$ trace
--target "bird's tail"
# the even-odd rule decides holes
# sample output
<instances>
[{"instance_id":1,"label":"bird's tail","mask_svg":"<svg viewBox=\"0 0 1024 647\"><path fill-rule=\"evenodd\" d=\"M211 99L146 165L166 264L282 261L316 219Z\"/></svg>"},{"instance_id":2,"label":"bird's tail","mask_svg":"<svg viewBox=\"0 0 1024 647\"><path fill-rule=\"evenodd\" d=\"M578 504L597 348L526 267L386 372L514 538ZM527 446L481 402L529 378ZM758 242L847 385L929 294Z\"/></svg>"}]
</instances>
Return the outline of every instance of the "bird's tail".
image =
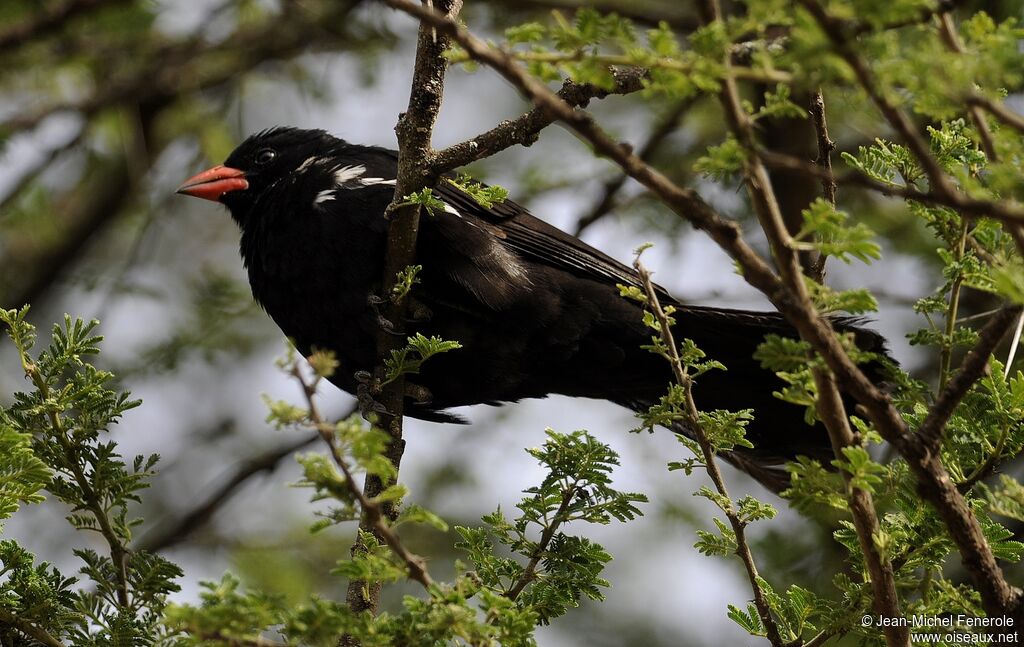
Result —
<instances>
[{"instance_id":1,"label":"bird's tail","mask_svg":"<svg viewBox=\"0 0 1024 647\"><path fill-rule=\"evenodd\" d=\"M805 419L806 408L786 402L776 396L787 384L753 358L754 354L767 335L797 338L796 332L779 313L760 312L677 305L675 333L677 342L689 337L711 358L725 364L726 370L707 371L695 381L693 392L696 405L701 411L753 409L753 419L747 427L747 438L754 448L739 448L721 457L777 494L787 488L790 480L785 464L801 455L816 459L829 466L833 454L827 432L821 423L808 424ZM885 340L878 334L862 326L860 319L837 317L831 322L839 332L852 332L859 348L888 359ZM660 391L624 404L638 411L655 404L664 392ZM874 362L866 367L867 375L878 382L882 381L882 362ZM692 436L692 431L680 423L674 431ZM843 394L849 411L854 401Z\"/></svg>"}]
</instances>

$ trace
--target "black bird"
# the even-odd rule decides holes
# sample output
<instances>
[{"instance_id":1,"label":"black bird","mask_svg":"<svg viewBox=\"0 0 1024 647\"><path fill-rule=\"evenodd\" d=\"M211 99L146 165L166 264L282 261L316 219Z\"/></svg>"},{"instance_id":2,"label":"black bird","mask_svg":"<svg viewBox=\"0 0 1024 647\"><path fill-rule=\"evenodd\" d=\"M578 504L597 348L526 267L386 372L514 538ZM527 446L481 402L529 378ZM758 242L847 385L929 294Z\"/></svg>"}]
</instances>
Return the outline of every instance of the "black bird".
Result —
<instances>
[{"instance_id":1,"label":"black bird","mask_svg":"<svg viewBox=\"0 0 1024 647\"><path fill-rule=\"evenodd\" d=\"M616 284L640 285L634 270L537 218L510 199L487 208L444 179L433 190L446 207L422 218L415 261L423 267L411 296L417 307L411 329L462 343L462 348L430 358L415 379L421 392L407 398L406 415L433 421L460 421L447 408L480 403L496 404L555 394L608 400L639 412L656 403L673 377L665 360L639 347L650 342L651 332L642 324L640 306L620 296ZM334 350L341 365L331 381L349 393L357 392L356 372L373 370L379 317L370 297L380 292L387 224L382 214L393 197L397 166L397 151L351 144L321 131L279 127L250 136L224 162L187 180L177 192L224 203L241 229L240 249L255 299L306 356L315 348ZM822 425L809 426L803 419L803 409L773 397L783 383L751 357L766 334L796 335L780 314L683 305L659 287L662 302L676 306L676 338L687 337L729 370L704 373L693 392L701 409L755 409L747 436L756 448L737 450L724 457L777 492L789 482L780 464L801 454L826 460L832 454ZM854 331L859 347L884 354L884 339L846 319L836 319L837 328Z\"/></svg>"}]
</instances>

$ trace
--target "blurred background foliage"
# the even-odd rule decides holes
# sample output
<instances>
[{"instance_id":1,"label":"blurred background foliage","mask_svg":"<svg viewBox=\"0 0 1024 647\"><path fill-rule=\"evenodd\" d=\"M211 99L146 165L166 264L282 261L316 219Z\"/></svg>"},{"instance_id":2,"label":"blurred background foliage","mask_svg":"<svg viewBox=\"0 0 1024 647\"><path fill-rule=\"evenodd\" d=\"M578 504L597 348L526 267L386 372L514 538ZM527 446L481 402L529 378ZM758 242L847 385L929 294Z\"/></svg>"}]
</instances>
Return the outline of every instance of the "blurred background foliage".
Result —
<instances>
[{"instance_id":1,"label":"blurred background foliage","mask_svg":"<svg viewBox=\"0 0 1024 647\"><path fill-rule=\"evenodd\" d=\"M129 413L114 434L125 454L159 452L163 466L140 510L150 529L137 540L184 566L183 599L193 599L200 579L217 579L227 567L252 585L296 599L338 584L322 578L352 539L336 530L309 537L307 494L286 487L299 473L289 454L311 442L270 429L259 394L292 398L299 394L272 366L283 345L276 327L252 303L237 252L237 229L222 209L173 194L181 179L222 159L248 133L277 124L323 128L354 142L394 146L393 126L407 99L416 26L408 18L359 0L3 0L0 18L0 308L33 304L31 319L44 330L64 312L101 319L106 342L103 360L145 404ZM556 398L497 409L482 407L466 412L473 423L463 428L410 421L402 476L416 501L457 523L472 523L499 503L510 506L539 473L523 447L541 444L544 428L589 428L623 456L617 487L646 492L651 500L643 519L594 532L616 559L606 572L613 585L599 611L573 614L538 635L544 645L700 645L746 641L745 634L724 616L725 605L750 598L738 562L700 558L692 548L695 530L710 518L707 502L689 496L703 477L666 473L663 463L683 451L668 434L631 436L632 414L606 404ZM529 149L510 149L471 168L473 175L507 187L536 214L624 260L646 239L658 244L645 258L661 282L686 301L749 308L767 304L733 273L730 261L647 194L560 129L551 128ZM935 375L934 357L909 347L904 336L923 324L911 309L914 299L942 285L935 240L918 219L902 218L904 204L844 187L839 205L879 232L885 258L868 268L830 264L829 281L837 287L871 287L881 303L876 323L905 367L925 379ZM677 182L697 186L722 212L749 223L746 192L700 178L692 164L726 132L716 99L631 96L607 98L590 106L603 122ZM779 520L754 529L755 550L766 578L813 588L829 580L843 562L828 529L785 509ZM688 4L667 0L483 0L468 2L462 16L479 33L497 37L505 27L584 6L618 12L645 28L664 22L684 32L698 23ZM530 107L492 73L455 70L450 76L435 142L438 147L465 139ZM853 151L888 133L863 96L853 90L826 95L830 131L840 150ZM60 566L71 562L53 520L67 513L55 504L35 507L9 525L5 532ZM782 118L758 122L768 148L813 159L813 130L806 119ZM821 190L814 178L778 172L773 178L785 212L793 218ZM441 567L454 557L451 537L425 529L406 541ZM1021 1L957 2L957 15L969 16L983 7L997 22L1021 14ZM21 388L21 375L0 346L0 394ZM990 297L968 290L962 308L967 315L990 308ZM334 416L349 410L352 398L333 390L324 394ZM741 474L729 471L738 491L759 489ZM768 88L751 83L744 89L756 103Z\"/></svg>"}]
</instances>

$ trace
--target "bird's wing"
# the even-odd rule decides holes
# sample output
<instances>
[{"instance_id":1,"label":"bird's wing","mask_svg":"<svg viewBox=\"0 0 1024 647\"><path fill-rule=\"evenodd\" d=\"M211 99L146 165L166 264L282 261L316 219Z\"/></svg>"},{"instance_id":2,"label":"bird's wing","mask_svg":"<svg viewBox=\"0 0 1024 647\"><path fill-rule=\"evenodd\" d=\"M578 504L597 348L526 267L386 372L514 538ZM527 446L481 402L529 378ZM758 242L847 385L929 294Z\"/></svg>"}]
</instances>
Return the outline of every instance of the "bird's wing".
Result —
<instances>
[{"instance_id":1,"label":"bird's wing","mask_svg":"<svg viewBox=\"0 0 1024 647\"><path fill-rule=\"evenodd\" d=\"M449 212L439 218L439 226L456 226L451 219L460 217L480 222L503 246L523 258L603 283L641 286L638 277L634 270L573 236L533 216L526 208L511 200L496 202L487 208L445 178L435 188L436 194L458 214ZM663 297L671 299L666 291L656 286Z\"/></svg>"}]
</instances>

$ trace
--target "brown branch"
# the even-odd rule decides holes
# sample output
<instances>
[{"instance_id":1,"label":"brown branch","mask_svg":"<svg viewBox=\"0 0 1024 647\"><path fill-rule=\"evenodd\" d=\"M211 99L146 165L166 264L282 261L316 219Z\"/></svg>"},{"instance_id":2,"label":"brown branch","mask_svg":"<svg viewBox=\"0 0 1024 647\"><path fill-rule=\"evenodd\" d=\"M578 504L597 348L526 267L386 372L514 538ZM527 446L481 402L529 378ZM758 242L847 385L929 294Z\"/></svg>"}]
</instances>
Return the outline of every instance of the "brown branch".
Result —
<instances>
[{"instance_id":1,"label":"brown branch","mask_svg":"<svg viewBox=\"0 0 1024 647\"><path fill-rule=\"evenodd\" d=\"M918 481L920 494L934 506L946 525L983 600L986 610L992 615L1022 612L1017 603L1018 590L1010 588L985 540L978 521L964 498L958 491L937 456L925 450L913 435L885 392L881 390L850 360L827 320L821 318L783 284L761 257L743 240L738 224L721 218L694 190L680 187L638 158L629 147L615 141L585 112L566 105L542 83L532 77L506 55L468 32L457 23L408 0L383 0L387 4L431 23L442 33L450 36L479 62L489 66L512 83L538 105L553 112L564 123L592 146L597 153L610 158L631 176L654 193L673 211L704 231L740 264L745 280L765 294L827 363L840 387L861 403L880 434L904 456Z\"/></svg>"},{"instance_id":2,"label":"brown branch","mask_svg":"<svg viewBox=\"0 0 1024 647\"><path fill-rule=\"evenodd\" d=\"M823 96L820 89L813 93L810 106L810 113L816 136L818 155L814 163L822 169L824 176L820 178L824 197L832 206L836 204L837 185L832 169L831 154L835 149L835 142L831 140L828 130ZM824 281L827 255L819 253L813 260L811 264L811 277L820 284Z\"/></svg>"},{"instance_id":3,"label":"brown branch","mask_svg":"<svg viewBox=\"0 0 1024 647\"><path fill-rule=\"evenodd\" d=\"M846 498L870 580L873 610L876 615L887 618L902 618L901 607L895 584L894 568L891 560L880 552L874 541L880 527L872 495L866 490L853 485L851 473L841 470L846 487ZM843 448L861 446L861 442L851 429L848 416L835 380L825 368L814 368L812 372L817 388L816 410L819 418L826 427L835 454L838 459L844 459ZM884 631L888 645L909 645L909 629L905 627L884 627Z\"/></svg>"},{"instance_id":4,"label":"brown branch","mask_svg":"<svg viewBox=\"0 0 1024 647\"><path fill-rule=\"evenodd\" d=\"M755 605L769 641L774 647L779 647L788 644L782 639L779 629L760 584L760 576L745 534L747 522L742 519L730 496L716 458L716 451L701 423L692 390L693 382L682 363L674 337L670 318L661 306L649 272L640 262L639 257L633 263L647 297L645 306L658 320L658 331L667 352L666 358L670 364L676 381L685 391L685 412L688 428L701 450L703 464L717 492L727 503L722 509L735 536L736 548L735 553L742 560L752 591Z\"/></svg>"},{"instance_id":5,"label":"brown branch","mask_svg":"<svg viewBox=\"0 0 1024 647\"><path fill-rule=\"evenodd\" d=\"M271 449L242 461L239 467L223 480L221 484L200 503L174 522L145 536L139 543L136 549L150 552L158 552L183 541L191 534L203 526L247 483L254 477L260 474L273 472L285 458L318 440L319 433ZM351 416L352 412L341 417Z\"/></svg>"},{"instance_id":6,"label":"brown branch","mask_svg":"<svg viewBox=\"0 0 1024 647\"><path fill-rule=\"evenodd\" d=\"M1024 600L1020 590L1009 585L984 536L977 518L941 463L934 438L941 430L929 428L926 435L909 438L902 436L893 443L906 459L918 482L919 493L932 504L946 525L959 550L962 560L982 598L983 606L990 615L1010 615L1018 619L1024 618ZM931 192L949 201L954 208L962 209L963 205L978 202L961 194L931 154L928 144L915 128L906 114L888 99L876 82L867 62L853 46L843 21L828 14L817 0L800 0L800 4L811 14L830 40L834 48L853 70L860 84L885 118L902 138L921 166L929 180ZM941 412L934 417L943 422L949 416ZM994 215L982 212L976 215ZM960 399L956 396L951 405Z\"/></svg>"},{"instance_id":7,"label":"brown branch","mask_svg":"<svg viewBox=\"0 0 1024 647\"><path fill-rule=\"evenodd\" d=\"M517 580L503 595L514 601L530 582L534 581L538 566L562 522L562 518L579 492L575 485L564 492L560 504L552 518L552 523L544 529L527 565Z\"/></svg>"},{"instance_id":8,"label":"brown branch","mask_svg":"<svg viewBox=\"0 0 1024 647\"><path fill-rule=\"evenodd\" d=\"M835 50L853 70L858 81L869 97L888 122L902 138L907 146L917 159L929 180L933 191L943 195L955 194L956 189L936 159L931 154L929 144L920 134L905 113L901 110L887 97L879 86L871 71L868 63L853 46L847 23L828 14L817 0L799 0L800 4L810 13L832 43Z\"/></svg>"},{"instance_id":9,"label":"brown branch","mask_svg":"<svg viewBox=\"0 0 1024 647\"><path fill-rule=\"evenodd\" d=\"M751 120L741 101L734 77L730 73L730 63L727 56L723 61L727 74L720 96L731 130L748 153L745 163L746 182L751 200L769 242L785 283L805 311L813 312L814 308L806 288L799 258L779 207L766 169L759 158ZM874 611L879 615L890 618L902 617L892 565L876 547L874 539L880 527L871 494L867 490L853 486L850 474L843 472L848 503L870 578ZM844 448L859 445L849 425L849 420L834 378L827 369L819 367L812 371L818 388L817 413L827 430L836 457L842 460ZM815 96L811 109L818 138L819 158L816 162L830 177L831 173L830 152L834 146L828 136L822 96L819 91ZM896 647L909 645L909 631L908 627L888 626L883 629L888 645ZM705 9L710 20L719 21L723 19L717 0L706 0ZM822 183L828 200L835 204L835 183L826 181Z\"/></svg>"},{"instance_id":10,"label":"brown branch","mask_svg":"<svg viewBox=\"0 0 1024 647\"><path fill-rule=\"evenodd\" d=\"M382 284L382 296L391 295L401 272L415 262L420 210L418 205L406 203L405 197L435 183L437 178L430 165L432 157L431 136L442 99L447 61L444 55L450 40L426 22L422 22L418 31L416 54L408 108L399 118L396 130L399 146L398 170L394 198L384 214L389 220ZM402 374L384 386L380 400L384 410L381 422L391 439L384 453L397 473L404 450L403 421L406 380ZM377 613L381 588L381 583L353 580L348 585L347 602L352 611ZM382 328L378 331L376 379L382 379L386 360L406 342L402 330ZM391 502L382 508L364 508L360 528L372 532L385 541L390 539L380 531L384 526L382 518L394 519L398 512ZM387 298L384 316L397 327L406 319L407 299L398 300ZM460 11L463 0L435 0L441 15L451 21ZM391 485L372 474L368 474L364 486L367 497L375 497ZM357 538L352 548L353 554L365 549ZM351 637L345 636L342 642L351 643ZM410 573L415 567L414 562L410 561Z\"/></svg>"},{"instance_id":11,"label":"brown branch","mask_svg":"<svg viewBox=\"0 0 1024 647\"><path fill-rule=\"evenodd\" d=\"M966 100L969 105L981 107L1007 125L1019 132L1024 133L1024 117L1010 110L1004 103L993 100L983 95L976 93L967 96Z\"/></svg>"},{"instance_id":12,"label":"brown branch","mask_svg":"<svg viewBox=\"0 0 1024 647\"><path fill-rule=\"evenodd\" d=\"M970 389L984 374L988 366L988 360L995 348L1005 336L1007 332L1021 314L1023 308L1018 305L1004 305L991 317L980 332L978 341L964 359L956 375L947 383L919 428L917 433L925 447L936 453L942 441L945 425L962 399Z\"/></svg>"},{"instance_id":13,"label":"brown branch","mask_svg":"<svg viewBox=\"0 0 1024 647\"><path fill-rule=\"evenodd\" d=\"M439 175L502 151L515 145L530 146L537 140L539 132L555 121L555 117L541 108L535 108L512 120L506 121L493 128L470 139L433 153L430 160L432 172ZM576 107L586 107L591 99L602 98L614 94L628 94L642 90L645 73L637 68L612 71L616 85L611 91L588 84L582 84L566 81L557 95L569 105Z\"/></svg>"},{"instance_id":14,"label":"brown branch","mask_svg":"<svg viewBox=\"0 0 1024 647\"><path fill-rule=\"evenodd\" d=\"M83 14L105 7L127 4L128 0L67 0L58 4L46 4L41 2L42 8L21 23L17 23L0 30L0 53L14 49L30 41L47 36L59 30L71 19Z\"/></svg>"},{"instance_id":15,"label":"brown branch","mask_svg":"<svg viewBox=\"0 0 1024 647\"><path fill-rule=\"evenodd\" d=\"M343 475L346 486L359 503L363 513L360 527L370 531L379 538L406 564L409 578L421 584L426 590L433 584L424 560L407 549L389 525L390 518L384 506L373 498L378 495L371 494L359 486L346 460L337 444L334 425L327 422L320 412L315 399L319 377L309 382L303 376L300 363L295 361L291 369L291 375L300 383L308 408L308 420L328 446L332 459Z\"/></svg>"},{"instance_id":16,"label":"brown branch","mask_svg":"<svg viewBox=\"0 0 1024 647\"><path fill-rule=\"evenodd\" d=\"M903 186L885 183L875 179L856 169L851 169L845 173L833 177L838 185L861 187L888 196L914 200L931 205L947 206L969 216L988 217L1016 226L1024 225L1024 206L1016 202L1005 200L996 201L972 198L959 192L950 195L937 193L933 191L922 191L910 186ZM822 179L828 179L828 174L817 164L793 156L782 154L761 148L757 153L767 167L800 171Z\"/></svg>"},{"instance_id":17,"label":"brown branch","mask_svg":"<svg viewBox=\"0 0 1024 647\"><path fill-rule=\"evenodd\" d=\"M3 608L0 608L0 623L9 625L26 636L47 647L65 647L65 644L40 627L27 620L20 618L13 613Z\"/></svg>"},{"instance_id":18,"label":"brown branch","mask_svg":"<svg viewBox=\"0 0 1024 647\"><path fill-rule=\"evenodd\" d=\"M978 132L981 145L989 161L994 162L998 160L998 156L993 138L992 133L981 107L973 104L968 104L968 113ZM940 37L949 49L962 55L965 51L956 29L949 11L941 11L937 13Z\"/></svg>"},{"instance_id":19,"label":"brown branch","mask_svg":"<svg viewBox=\"0 0 1024 647\"><path fill-rule=\"evenodd\" d=\"M642 161L649 162L667 138L678 128L679 124L694 103L694 99L687 99L678 102L654 127L644 142L639 146L637 155ZM628 176L620 172L616 177L606 182L601 196L590 210L577 220L574 235L578 236L587 228L611 212L616 206L616 198L623 187Z\"/></svg>"}]
</instances>

